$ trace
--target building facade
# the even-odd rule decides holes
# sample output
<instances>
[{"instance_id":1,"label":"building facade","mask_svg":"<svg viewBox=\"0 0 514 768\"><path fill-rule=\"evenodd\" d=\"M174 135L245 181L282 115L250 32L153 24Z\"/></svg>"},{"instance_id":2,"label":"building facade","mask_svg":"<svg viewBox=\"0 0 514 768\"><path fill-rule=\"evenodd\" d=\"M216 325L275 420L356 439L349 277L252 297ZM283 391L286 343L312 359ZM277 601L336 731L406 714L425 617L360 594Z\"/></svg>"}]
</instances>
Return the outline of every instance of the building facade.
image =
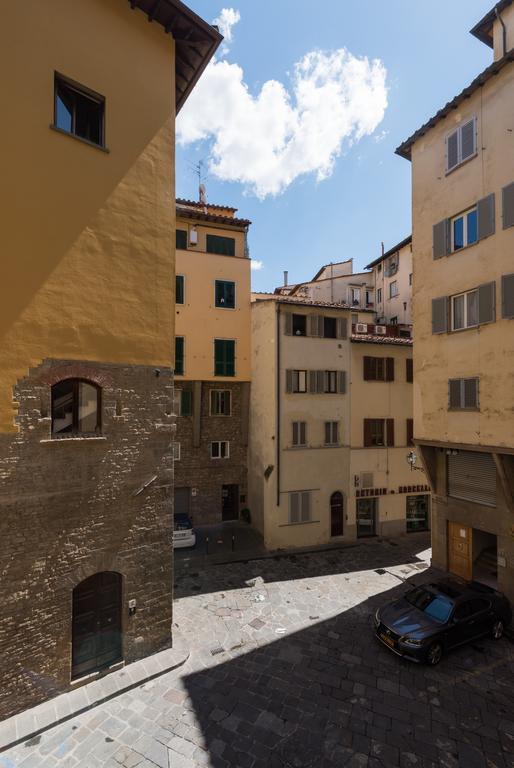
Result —
<instances>
[{"instance_id":1,"label":"building facade","mask_svg":"<svg viewBox=\"0 0 514 768\"><path fill-rule=\"evenodd\" d=\"M413 279L412 256L412 236L409 236L366 266L372 270L375 301L374 307L378 323L383 323L387 325L404 325L409 329L412 324L412 291Z\"/></svg>"},{"instance_id":2,"label":"building facade","mask_svg":"<svg viewBox=\"0 0 514 768\"><path fill-rule=\"evenodd\" d=\"M171 644L172 596L172 431L175 214L174 203L174 125L177 112L221 39L217 32L179 3L162 2L149 21L150 2L129 4L116 0L47 1L5 6L1 37L2 90L10 105L10 118L1 128L4 145L10 148L2 163L3 258L0 309L0 543L2 616L0 620L0 719ZM196 51L190 53L189 37L198 39Z\"/></svg>"},{"instance_id":3,"label":"building facade","mask_svg":"<svg viewBox=\"0 0 514 768\"><path fill-rule=\"evenodd\" d=\"M247 234L250 221L235 217L236 209L182 200L177 200L176 344L176 404L177 424L175 450L175 511L190 514L195 525L210 524L236 520L247 506L247 463L249 399L251 371L250 346L250 263L247 246Z\"/></svg>"},{"instance_id":4,"label":"building facade","mask_svg":"<svg viewBox=\"0 0 514 768\"><path fill-rule=\"evenodd\" d=\"M352 305L309 300L289 295L257 295L252 304L252 385L250 415L249 485L250 510L254 524L262 532L267 549L311 546L375 535L393 536L430 527L429 495L425 479L410 468L407 458L412 449L412 339L399 335L397 326L376 326L373 309L357 309Z\"/></svg>"},{"instance_id":5,"label":"building facade","mask_svg":"<svg viewBox=\"0 0 514 768\"><path fill-rule=\"evenodd\" d=\"M512 253L514 242L514 155L512 151L512 126L514 118L514 72L512 49L514 42L514 4L502 1L471 30L476 37L494 49L494 62L467 87L397 149L397 153L412 161L414 294L414 439L433 492L433 563L465 578L477 578L497 585L514 600L514 408L512 383L514 371L514 283Z\"/></svg>"}]
</instances>

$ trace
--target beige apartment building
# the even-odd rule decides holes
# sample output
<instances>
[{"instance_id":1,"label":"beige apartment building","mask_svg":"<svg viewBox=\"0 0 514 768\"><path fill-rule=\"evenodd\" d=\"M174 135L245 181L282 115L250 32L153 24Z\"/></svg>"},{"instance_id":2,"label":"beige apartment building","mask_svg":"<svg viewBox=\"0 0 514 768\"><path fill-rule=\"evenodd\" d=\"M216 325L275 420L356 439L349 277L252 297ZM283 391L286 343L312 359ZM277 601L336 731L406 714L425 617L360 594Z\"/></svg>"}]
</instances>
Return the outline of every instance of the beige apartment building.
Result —
<instances>
[{"instance_id":1,"label":"beige apartment building","mask_svg":"<svg viewBox=\"0 0 514 768\"><path fill-rule=\"evenodd\" d=\"M262 532L267 549L310 546L376 535L389 536L429 528L430 518L428 487L422 473L412 471L406 457L412 450L412 339L401 335L397 326L377 326L373 309L349 304L303 298L282 288L276 294L255 294L252 306L252 386L250 412L249 503L253 524Z\"/></svg>"},{"instance_id":2,"label":"beige apartment building","mask_svg":"<svg viewBox=\"0 0 514 768\"><path fill-rule=\"evenodd\" d=\"M476 25L471 33L494 50L493 63L397 149L397 153L412 162L414 285L414 439L433 492L433 564L467 578L482 578L495 583L514 600L514 352L514 150L514 7L512 0L501 2Z\"/></svg>"},{"instance_id":3,"label":"beige apartment building","mask_svg":"<svg viewBox=\"0 0 514 768\"><path fill-rule=\"evenodd\" d=\"M373 261L366 268L372 270L375 301L374 306L377 318L377 323L383 323L387 325L404 325L408 331L412 323L412 288L413 280L412 257L412 235L409 236Z\"/></svg>"},{"instance_id":4,"label":"beige apartment building","mask_svg":"<svg viewBox=\"0 0 514 768\"><path fill-rule=\"evenodd\" d=\"M235 217L237 209L179 199L176 204L176 326L175 407L177 418L175 442L175 512L184 512L192 516L195 526L238 519L240 510L246 508L249 389L251 372L250 345L250 262L247 245L247 233L251 221Z\"/></svg>"}]
</instances>

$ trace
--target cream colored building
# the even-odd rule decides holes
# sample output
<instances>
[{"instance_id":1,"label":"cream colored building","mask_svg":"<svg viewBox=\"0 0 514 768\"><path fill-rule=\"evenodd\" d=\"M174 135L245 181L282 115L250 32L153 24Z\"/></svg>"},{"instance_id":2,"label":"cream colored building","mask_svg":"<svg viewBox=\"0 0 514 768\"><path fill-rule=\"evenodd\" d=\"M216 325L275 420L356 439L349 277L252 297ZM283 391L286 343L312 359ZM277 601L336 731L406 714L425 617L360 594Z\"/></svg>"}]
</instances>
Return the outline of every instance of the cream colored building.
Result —
<instances>
[{"instance_id":1,"label":"cream colored building","mask_svg":"<svg viewBox=\"0 0 514 768\"><path fill-rule=\"evenodd\" d=\"M477 24L471 33L494 49L494 62L469 85L399 147L396 153L412 161L414 285L414 391L415 441L433 491L433 563L462 576L491 580L514 599L514 307L514 72L512 48L514 44L514 6L511 0L501 2Z\"/></svg>"},{"instance_id":2,"label":"cream colored building","mask_svg":"<svg viewBox=\"0 0 514 768\"><path fill-rule=\"evenodd\" d=\"M349 304L315 301L294 296L258 294L252 304L252 384L250 414L249 503L253 524L262 532L267 549L311 546L375 535L393 536L411 530L425 529L429 524L429 503L426 482L421 473L412 471L407 461L410 446L412 408L411 339L399 337L394 327L383 327L384 333L377 332L372 309L355 311Z\"/></svg>"},{"instance_id":3,"label":"cream colored building","mask_svg":"<svg viewBox=\"0 0 514 768\"><path fill-rule=\"evenodd\" d=\"M177 426L175 441L175 512L184 512L192 516L195 525L235 520L247 503L247 459L249 394L251 370L250 347L250 262L247 245L248 220L235 217L237 209L178 199L176 206L177 225L176 254L176 356L175 379Z\"/></svg>"},{"instance_id":4,"label":"cream colored building","mask_svg":"<svg viewBox=\"0 0 514 768\"><path fill-rule=\"evenodd\" d=\"M409 236L367 265L367 269L371 269L373 273L373 284L375 291L375 299L374 308L377 314L377 322L386 324L411 326L412 322L412 288L413 280L412 257L412 236Z\"/></svg>"}]
</instances>

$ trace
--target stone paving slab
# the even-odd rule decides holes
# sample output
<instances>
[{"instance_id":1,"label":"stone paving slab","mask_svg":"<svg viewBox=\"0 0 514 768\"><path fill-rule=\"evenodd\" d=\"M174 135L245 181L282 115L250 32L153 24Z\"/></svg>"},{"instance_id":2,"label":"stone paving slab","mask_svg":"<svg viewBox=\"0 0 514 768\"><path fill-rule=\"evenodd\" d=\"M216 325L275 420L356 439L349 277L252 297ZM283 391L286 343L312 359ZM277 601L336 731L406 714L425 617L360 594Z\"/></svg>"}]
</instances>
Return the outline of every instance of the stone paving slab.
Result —
<instances>
[{"instance_id":1,"label":"stone paving slab","mask_svg":"<svg viewBox=\"0 0 514 768\"><path fill-rule=\"evenodd\" d=\"M0 723L0 753L21 742L36 739L44 732L102 704L107 701L163 674L182 666L187 660L190 653L179 639L174 648L164 650L99 678L76 689L62 694Z\"/></svg>"}]
</instances>

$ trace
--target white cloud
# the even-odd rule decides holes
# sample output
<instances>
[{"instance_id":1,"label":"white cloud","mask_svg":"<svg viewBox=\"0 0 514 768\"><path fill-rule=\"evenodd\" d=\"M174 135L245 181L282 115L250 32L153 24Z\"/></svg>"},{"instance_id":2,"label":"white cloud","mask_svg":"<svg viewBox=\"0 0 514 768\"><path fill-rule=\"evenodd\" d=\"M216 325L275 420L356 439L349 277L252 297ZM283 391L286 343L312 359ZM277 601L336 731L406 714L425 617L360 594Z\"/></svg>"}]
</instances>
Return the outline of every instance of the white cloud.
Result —
<instances>
[{"instance_id":1,"label":"white cloud","mask_svg":"<svg viewBox=\"0 0 514 768\"><path fill-rule=\"evenodd\" d=\"M331 176L336 160L346 148L373 133L383 119L387 105L386 69L381 61L358 58L343 48L332 52L312 51L295 64L290 80L290 88L275 80L266 81L255 96L245 82L242 68L225 60L211 62L183 108L177 122L177 139L182 146L204 140L210 142L209 172L221 180L241 183L259 198L280 194L299 176L314 173L318 182Z\"/></svg>"},{"instance_id":2,"label":"white cloud","mask_svg":"<svg viewBox=\"0 0 514 768\"><path fill-rule=\"evenodd\" d=\"M382 130L382 131L375 135L373 140L377 143L381 143L389 135L389 131L386 130Z\"/></svg>"},{"instance_id":3,"label":"white cloud","mask_svg":"<svg viewBox=\"0 0 514 768\"><path fill-rule=\"evenodd\" d=\"M264 266L263 261L254 259L252 259L251 262L251 270L254 271L258 271L262 270Z\"/></svg>"},{"instance_id":4,"label":"white cloud","mask_svg":"<svg viewBox=\"0 0 514 768\"><path fill-rule=\"evenodd\" d=\"M239 11L232 8L223 8L220 14L212 23L218 27L220 32L224 38L223 44L221 49L221 53L224 54L228 53L229 49L229 45L232 41L232 29L241 19Z\"/></svg>"}]
</instances>

